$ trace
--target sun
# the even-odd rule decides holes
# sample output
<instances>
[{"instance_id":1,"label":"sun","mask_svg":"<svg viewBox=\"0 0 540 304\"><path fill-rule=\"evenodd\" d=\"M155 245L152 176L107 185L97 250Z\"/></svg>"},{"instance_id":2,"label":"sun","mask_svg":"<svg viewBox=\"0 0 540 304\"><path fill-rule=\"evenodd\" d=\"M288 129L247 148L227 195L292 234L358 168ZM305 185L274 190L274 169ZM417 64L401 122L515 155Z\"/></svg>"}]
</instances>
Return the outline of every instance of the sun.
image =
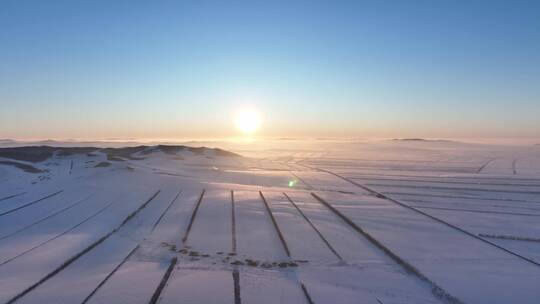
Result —
<instances>
[{"instance_id":1,"label":"sun","mask_svg":"<svg viewBox=\"0 0 540 304\"><path fill-rule=\"evenodd\" d=\"M246 109L237 112L235 119L235 125L242 133L247 134L251 134L258 130L261 124L261 119L259 114L256 110L250 109Z\"/></svg>"}]
</instances>

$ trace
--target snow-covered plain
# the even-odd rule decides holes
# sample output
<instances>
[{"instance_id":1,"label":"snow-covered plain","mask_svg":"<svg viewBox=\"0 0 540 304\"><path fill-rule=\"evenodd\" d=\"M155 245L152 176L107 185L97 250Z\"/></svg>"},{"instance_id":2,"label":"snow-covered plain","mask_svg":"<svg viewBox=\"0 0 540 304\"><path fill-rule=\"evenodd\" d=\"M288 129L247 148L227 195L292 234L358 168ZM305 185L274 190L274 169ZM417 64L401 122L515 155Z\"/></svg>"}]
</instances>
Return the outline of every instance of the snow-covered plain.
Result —
<instances>
[{"instance_id":1,"label":"snow-covered plain","mask_svg":"<svg viewBox=\"0 0 540 304\"><path fill-rule=\"evenodd\" d=\"M237 154L209 148L193 149L180 147L152 146L129 150L99 149L0 150L0 303L123 303L385 303L538 303L540 298L540 146L510 146L422 140L346 141L319 140L314 141L278 140L280 141L203 143L224 148Z\"/></svg>"}]
</instances>

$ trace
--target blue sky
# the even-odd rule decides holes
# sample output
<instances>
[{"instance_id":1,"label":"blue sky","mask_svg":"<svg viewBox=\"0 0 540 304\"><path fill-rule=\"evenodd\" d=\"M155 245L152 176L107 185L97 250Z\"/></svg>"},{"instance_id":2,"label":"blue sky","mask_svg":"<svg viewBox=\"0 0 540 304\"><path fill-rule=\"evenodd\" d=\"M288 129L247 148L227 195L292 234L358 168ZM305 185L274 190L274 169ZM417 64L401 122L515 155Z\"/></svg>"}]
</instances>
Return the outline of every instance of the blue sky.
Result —
<instances>
[{"instance_id":1,"label":"blue sky","mask_svg":"<svg viewBox=\"0 0 540 304\"><path fill-rule=\"evenodd\" d=\"M245 107L256 108L265 119L258 135L268 136L425 137L540 137L540 1L183 1L47 1L3 0L0 6L0 138L186 138L236 136L233 122L234 112Z\"/></svg>"}]
</instances>

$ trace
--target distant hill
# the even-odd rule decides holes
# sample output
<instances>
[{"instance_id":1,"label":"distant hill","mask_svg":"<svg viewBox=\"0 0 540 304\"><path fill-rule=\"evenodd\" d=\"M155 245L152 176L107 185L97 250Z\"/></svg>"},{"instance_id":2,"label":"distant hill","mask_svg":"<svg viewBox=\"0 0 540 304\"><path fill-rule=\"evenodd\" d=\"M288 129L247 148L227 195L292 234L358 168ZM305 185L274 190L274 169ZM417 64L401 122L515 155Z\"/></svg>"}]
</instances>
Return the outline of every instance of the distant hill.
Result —
<instances>
[{"instance_id":1,"label":"distant hill","mask_svg":"<svg viewBox=\"0 0 540 304\"><path fill-rule=\"evenodd\" d=\"M396 139L392 139L392 141L412 142L427 142L446 143L457 143L457 141L440 139L432 139L414 138L394 138Z\"/></svg>"},{"instance_id":2,"label":"distant hill","mask_svg":"<svg viewBox=\"0 0 540 304\"><path fill-rule=\"evenodd\" d=\"M9 139L0 139L0 146L9 146L13 145L17 143L16 141Z\"/></svg>"},{"instance_id":3,"label":"distant hill","mask_svg":"<svg viewBox=\"0 0 540 304\"><path fill-rule=\"evenodd\" d=\"M70 156L80 154L90 154L98 152L102 152L112 159L119 158L123 158L135 160L144 159L144 157L153 153L161 152L170 155L175 155L185 153L190 153L194 155L219 156L226 157L241 157L238 154L218 148L198 147L192 147L180 145L166 145L148 146L142 145L133 147L111 148L85 147L58 147L46 146L28 146L18 147L0 148L0 157L9 159L36 163L45 161L55 155L62 157Z\"/></svg>"}]
</instances>

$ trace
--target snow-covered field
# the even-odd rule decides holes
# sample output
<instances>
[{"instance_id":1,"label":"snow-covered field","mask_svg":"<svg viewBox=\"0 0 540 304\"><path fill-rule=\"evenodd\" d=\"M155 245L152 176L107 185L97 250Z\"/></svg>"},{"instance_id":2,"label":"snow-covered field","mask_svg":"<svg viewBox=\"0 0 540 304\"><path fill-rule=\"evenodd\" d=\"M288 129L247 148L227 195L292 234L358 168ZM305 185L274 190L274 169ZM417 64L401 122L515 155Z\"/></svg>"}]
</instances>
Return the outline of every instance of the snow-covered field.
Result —
<instances>
[{"instance_id":1,"label":"snow-covered field","mask_svg":"<svg viewBox=\"0 0 540 304\"><path fill-rule=\"evenodd\" d=\"M404 140L384 141L282 141L210 144L238 154L207 148L196 149L160 146L134 148L130 150L54 149L0 150L0 303L164 303L385 303L540 303L540 146L512 146L469 144L445 141Z\"/></svg>"}]
</instances>

